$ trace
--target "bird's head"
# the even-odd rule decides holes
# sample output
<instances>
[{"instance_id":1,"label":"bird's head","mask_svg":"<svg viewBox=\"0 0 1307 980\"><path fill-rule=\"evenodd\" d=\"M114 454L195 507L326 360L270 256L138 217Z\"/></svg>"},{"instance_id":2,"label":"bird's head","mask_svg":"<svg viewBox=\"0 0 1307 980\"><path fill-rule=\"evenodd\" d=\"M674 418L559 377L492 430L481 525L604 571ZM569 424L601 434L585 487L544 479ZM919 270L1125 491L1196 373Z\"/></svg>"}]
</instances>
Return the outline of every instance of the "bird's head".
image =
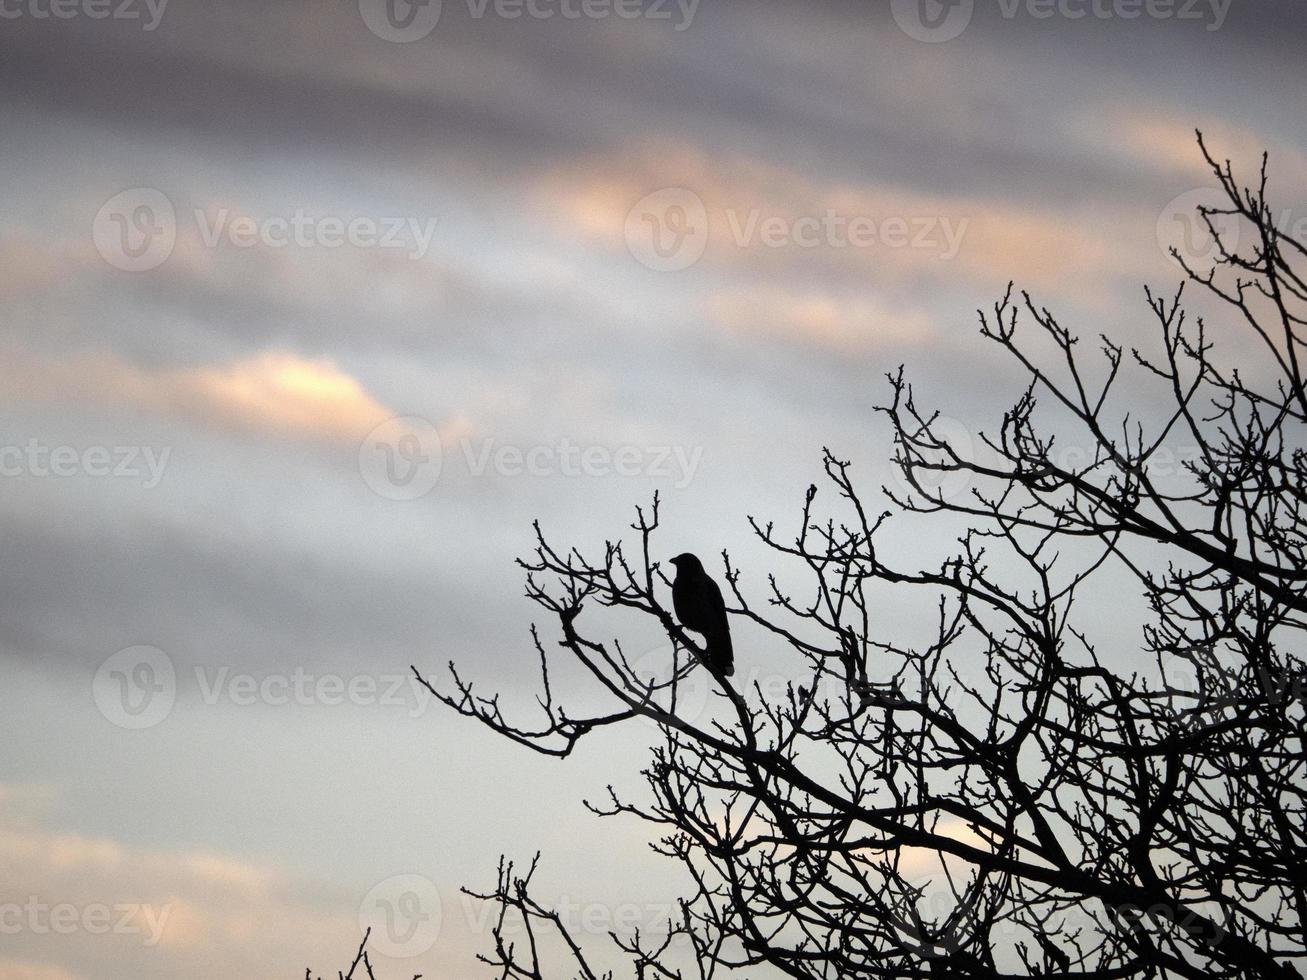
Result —
<instances>
[{"instance_id":1,"label":"bird's head","mask_svg":"<svg viewBox=\"0 0 1307 980\"><path fill-rule=\"evenodd\" d=\"M688 573L703 572L703 567L700 561L695 555L688 553L683 553L669 560L679 572L684 571Z\"/></svg>"}]
</instances>

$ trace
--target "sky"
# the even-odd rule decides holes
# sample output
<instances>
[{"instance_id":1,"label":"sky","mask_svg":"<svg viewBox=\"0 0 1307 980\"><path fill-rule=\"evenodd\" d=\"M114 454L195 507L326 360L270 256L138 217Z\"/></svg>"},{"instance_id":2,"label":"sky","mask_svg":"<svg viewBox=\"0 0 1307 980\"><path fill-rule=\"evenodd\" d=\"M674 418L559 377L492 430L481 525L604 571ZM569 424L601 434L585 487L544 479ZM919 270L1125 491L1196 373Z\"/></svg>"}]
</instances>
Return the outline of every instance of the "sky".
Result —
<instances>
[{"instance_id":1,"label":"sky","mask_svg":"<svg viewBox=\"0 0 1307 980\"><path fill-rule=\"evenodd\" d=\"M987 0L799 3L629 0L340 0L0 0L0 528L9 558L0 571L0 980L288 977L343 968L369 924L385 976L468 977L488 939L485 913L457 890L491 884L500 853L523 862L543 851L539 883L585 938L661 918L683 882L648 853L640 825L590 817L580 800L632 782L651 732L612 733L557 763L514 748L441 709L412 684L409 664L436 675L446 664L529 709L536 675L520 569L537 517L554 540L591 549L627 532L635 507L661 494L665 554L730 552L760 596L771 558L750 536L746 514L791 521L827 447L851 461L870 498L889 482L885 374L901 365L962 439L976 439L1020 392L1020 374L977 336L977 316L1014 280L1077 332L1139 345L1151 335L1142 287L1175 288L1172 244L1201 262L1206 245L1185 216L1212 194L1192 130L1247 172L1270 150L1272 197L1287 228L1307 229L1307 7L1292 0ZM932 542L927 530L897 539L904 565ZM742 673L758 669L747 635L735 641ZM668 651L642 632L654 669Z\"/></svg>"}]
</instances>

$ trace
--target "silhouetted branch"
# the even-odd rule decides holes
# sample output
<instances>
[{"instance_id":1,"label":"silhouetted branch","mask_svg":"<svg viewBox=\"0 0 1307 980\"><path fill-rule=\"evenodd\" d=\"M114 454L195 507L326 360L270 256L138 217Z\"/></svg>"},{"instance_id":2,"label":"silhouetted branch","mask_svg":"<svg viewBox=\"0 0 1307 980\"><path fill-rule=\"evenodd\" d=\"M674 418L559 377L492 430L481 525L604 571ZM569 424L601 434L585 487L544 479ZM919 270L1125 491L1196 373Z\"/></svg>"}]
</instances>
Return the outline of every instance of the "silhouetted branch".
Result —
<instances>
[{"instance_id":1,"label":"silhouetted branch","mask_svg":"<svg viewBox=\"0 0 1307 980\"><path fill-rule=\"evenodd\" d=\"M364 980L376 980L366 949L371 933L370 927L364 935L355 958L346 972L337 972L338 980ZM305 980L313 980L312 971L305 969ZM411 980L421 980L422 974L416 974ZM361 966L363 970L363 974L356 973Z\"/></svg>"},{"instance_id":2,"label":"silhouetted branch","mask_svg":"<svg viewBox=\"0 0 1307 980\"><path fill-rule=\"evenodd\" d=\"M1126 350L1103 336L1087 358L1077 336L1026 294L1009 291L980 320L982 337L1024 371L1028 381L994 429L958 440L936 412L920 409L901 368L889 375L889 403L879 410L892 428L901 484L882 511L867 506L847 461L823 455L831 514L817 486L807 489L795 527L749 518L757 542L778 568L761 582L721 554L742 660L783 650L778 686L699 671L703 651L665 604L669 584L655 555L661 502L636 512L633 544L610 540L596 557L553 545L537 524L535 553L523 563L527 596L545 612L557 641L532 633L542 684L531 721L522 721L455 671L425 686L451 709L543 754L567 757L582 738L642 715L659 726L640 802L610 796L592 812L647 821L655 850L679 863L695 885L664 937L612 935L613 947L638 977L761 975L760 968L793 977L1289 978L1307 955L1307 817L1303 637L1307 599L1307 391L1300 366L1307 312L1306 246L1275 227L1266 198L1266 166L1256 189L1242 188L1199 142L1229 205L1201 212L1218 260L1211 273L1185 266L1189 281L1227 308L1258 341L1218 364L1214 330L1187 317L1182 296L1145 295L1160 337L1157 351ZM545 946L564 952L570 976L605 977L556 911L530 896L535 860L523 877L502 861L495 889L474 896L499 906L488 963L503 977L544 978ZM1138 647L1100 656L1097 629L1123 578L1146 602ZM655 629L671 643L669 673L648 678L600 621ZM938 563L904 564L902 527L947 528L957 541ZM590 680L608 707L572 714L560 703L558 656ZM692 678L712 681L707 706L691 712L684 699ZM898 607L922 611L897 637L881 611ZM1116 586L1087 611L1083 596L1109 582ZM1242 222L1241 251L1217 218ZM506 915L523 923L523 939L507 938Z\"/></svg>"}]
</instances>

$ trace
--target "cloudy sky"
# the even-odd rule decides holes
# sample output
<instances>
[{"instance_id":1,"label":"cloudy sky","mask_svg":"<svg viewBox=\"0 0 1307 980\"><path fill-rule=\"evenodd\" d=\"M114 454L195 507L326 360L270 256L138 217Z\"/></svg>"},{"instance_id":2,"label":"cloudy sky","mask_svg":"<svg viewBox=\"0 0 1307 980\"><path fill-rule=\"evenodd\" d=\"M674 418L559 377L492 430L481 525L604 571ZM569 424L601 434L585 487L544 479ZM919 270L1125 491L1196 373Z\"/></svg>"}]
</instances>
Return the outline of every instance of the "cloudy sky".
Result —
<instances>
[{"instance_id":1,"label":"cloudy sky","mask_svg":"<svg viewBox=\"0 0 1307 980\"><path fill-rule=\"evenodd\" d=\"M498 856L544 853L541 889L566 903L580 933L602 937L617 917L654 922L679 882L645 853L639 827L589 818L579 800L630 778L648 732L616 736L548 765L440 712L410 686L406 669L458 661L465 673L527 705L535 672L519 570L536 516L558 540L592 546L624 531L635 506L662 492L667 553L730 549L756 582L766 571L743 516L791 517L827 446L853 461L870 494L889 477L885 428L872 411L899 363L964 434L984 428L1016 393L1019 377L976 337L976 315L1014 279L1079 332L1136 343L1149 331L1141 287L1176 283L1166 248L1204 249L1184 217L1211 185L1191 136L1201 126L1217 151L1247 165L1268 147L1281 220L1307 229L1307 8L1294 0L961 0L957 3L505 0L339 0L0 0L0 354L0 525L9 558L0 569L0 979L298 977L308 963L334 976L369 923L386 929L377 957L390 976L467 977L486 922L457 886L490 884Z\"/></svg>"}]
</instances>

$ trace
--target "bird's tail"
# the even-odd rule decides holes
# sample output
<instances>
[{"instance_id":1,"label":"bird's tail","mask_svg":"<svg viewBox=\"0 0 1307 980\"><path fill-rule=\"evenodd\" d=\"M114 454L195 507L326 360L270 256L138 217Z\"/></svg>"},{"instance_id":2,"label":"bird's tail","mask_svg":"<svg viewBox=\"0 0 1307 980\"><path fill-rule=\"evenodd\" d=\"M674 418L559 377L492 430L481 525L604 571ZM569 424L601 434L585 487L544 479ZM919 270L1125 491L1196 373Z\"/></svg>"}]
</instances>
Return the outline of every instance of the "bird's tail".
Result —
<instances>
[{"instance_id":1,"label":"bird's tail","mask_svg":"<svg viewBox=\"0 0 1307 980\"><path fill-rule=\"evenodd\" d=\"M732 676L734 672L734 665L733 648L730 635L728 630L720 630L706 635L705 652L710 666L717 673L726 677Z\"/></svg>"}]
</instances>

